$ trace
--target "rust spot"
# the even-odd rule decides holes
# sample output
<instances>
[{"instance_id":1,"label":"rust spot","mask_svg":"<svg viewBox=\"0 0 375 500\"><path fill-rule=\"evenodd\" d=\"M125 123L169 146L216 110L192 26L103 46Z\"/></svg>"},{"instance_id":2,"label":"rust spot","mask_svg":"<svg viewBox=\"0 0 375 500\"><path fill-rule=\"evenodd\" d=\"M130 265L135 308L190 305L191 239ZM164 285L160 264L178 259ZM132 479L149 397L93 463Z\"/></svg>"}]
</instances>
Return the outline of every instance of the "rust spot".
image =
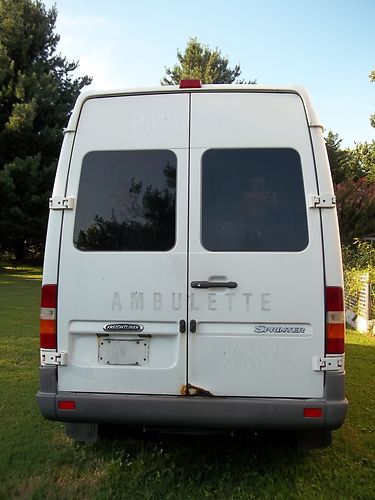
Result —
<instances>
[{"instance_id":1,"label":"rust spot","mask_svg":"<svg viewBox=\"0 0 375 500\"><path fill-rule=\"evenodd\" d=\"M184 384L180 386L180 394L186 396L184 395L188 395L187 385Z\"/></svg>"},{"instance_id":2,"label":"rust spot","mask_svg":"<svg viewBox=\"0 0 375 500\"><path fill-rule=\"evenodd\" d=\"M180 389L180 393L185 396L206 396L204 397L212 396L212 393L209 391L199 387L191 385L192 384L188 384L186 385L182 385Z\"/></svg>"}]
</instances>

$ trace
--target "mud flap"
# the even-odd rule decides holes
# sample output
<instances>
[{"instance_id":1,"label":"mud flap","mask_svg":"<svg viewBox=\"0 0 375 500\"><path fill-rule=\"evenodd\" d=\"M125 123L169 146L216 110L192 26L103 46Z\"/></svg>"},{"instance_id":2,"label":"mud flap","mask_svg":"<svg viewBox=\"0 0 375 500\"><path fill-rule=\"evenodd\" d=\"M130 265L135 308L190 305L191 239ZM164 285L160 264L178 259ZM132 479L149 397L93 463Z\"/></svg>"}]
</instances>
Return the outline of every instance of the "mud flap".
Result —
<instances>
[{"instance_id":1,"label":"mud flap","mask_svg":"<svg viewBox=\"0 0 375 500\"><path fill-rule=\"evenodd\" d=\"M98 439L98 429L99 425L96 423L65 423L65 429L67 436L78 442L95 443Z\"/></svg>"}]
</instances>

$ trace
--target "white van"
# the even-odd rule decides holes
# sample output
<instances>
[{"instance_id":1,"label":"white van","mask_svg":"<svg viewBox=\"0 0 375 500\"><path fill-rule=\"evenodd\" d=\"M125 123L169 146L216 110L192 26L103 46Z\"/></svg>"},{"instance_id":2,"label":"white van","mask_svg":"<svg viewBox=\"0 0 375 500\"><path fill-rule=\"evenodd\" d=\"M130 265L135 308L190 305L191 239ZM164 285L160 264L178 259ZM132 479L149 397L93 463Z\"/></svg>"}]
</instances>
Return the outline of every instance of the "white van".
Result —
<instances>
[{"instance_id":1,"label":"white van","mask_svg":"<svg viewBox=\"0 0 375 500\"><path fill-rule=\"evenodd\" d=\"M50 208L42 289L40 390L36 396L42 414L49 419L67 422L68 434L78 440L96 440L99 423L207 429L296 429L302 445L322 446L328 444L332 430L342 426L348 406L345 398L343 286L339 237L335 201L321 126L304 89L249 85L203 85L193 79L175 86L114 92L91 92L80 95L65 133Z\"/></svg>"}]
</instances>

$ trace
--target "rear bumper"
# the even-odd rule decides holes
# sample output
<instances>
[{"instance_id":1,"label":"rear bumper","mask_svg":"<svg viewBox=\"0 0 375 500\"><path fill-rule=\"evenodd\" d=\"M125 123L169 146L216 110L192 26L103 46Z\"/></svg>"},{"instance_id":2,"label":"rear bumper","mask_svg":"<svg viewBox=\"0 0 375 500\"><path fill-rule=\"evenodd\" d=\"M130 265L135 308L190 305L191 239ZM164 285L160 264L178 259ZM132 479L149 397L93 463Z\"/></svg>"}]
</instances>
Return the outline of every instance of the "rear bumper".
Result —
<instances>
[{"instance_id":1,"label":"rear bumper","mask_svg":"<svg viewBox=\"0 0 375 500\"><path fill-rule=\"evenodd\" d=\"M69 422L86 422L177 427L194 427L220 429L338 429L343 423L346 415L348 403L343 392L345 378L344 374L330 374L327 381L325 398L321 399L238 398L234 397L163 396L62 392L45 392L46 385L52 388L50 384L41 385L41 390L37 395L37 401L42 415L48 419ZM304 418L304 408L322 408L323 412L320 418ZM75 401L75 410L62 410L57 407L60 400Z\"/></svg>"},{"instance_id":2,"label":"rear bumper","mask_svg":"<svg viewBox=\"0 0 375 500\"><path fill-rule=\"evenodd\" d=\"M273 399L202 397L166 396L146 396L75 393L66 392L53 395L38 392L37 399L42 414L48 419L70 422L89 422L112 423L135 425L173 426L211 428L228 428L291 429L314 428L336 429L341 426L345 418L347 407L347 401L329 402L322 400L281 400ZM319 418L304 418L304 408L318 407L323 409L323 416ZM58 410L58 402L61 400L76 401L76 410Z\"/></svg>"}]
</instances>

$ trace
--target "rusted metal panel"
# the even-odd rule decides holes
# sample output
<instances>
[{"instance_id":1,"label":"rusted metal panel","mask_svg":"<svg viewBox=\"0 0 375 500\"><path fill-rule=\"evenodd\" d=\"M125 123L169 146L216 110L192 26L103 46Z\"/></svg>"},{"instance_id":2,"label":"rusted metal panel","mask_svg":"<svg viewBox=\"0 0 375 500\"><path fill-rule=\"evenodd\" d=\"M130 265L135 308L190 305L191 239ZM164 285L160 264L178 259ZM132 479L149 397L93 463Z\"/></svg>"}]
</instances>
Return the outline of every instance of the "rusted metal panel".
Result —
<instances>
[{"instance_id":1,"label":"rusted metal panel","mask_svg":"<svg viewBox=\"0 0 375 500\"><path fill-rule=\"evenodd\" d=\"M192 385L188 383L189 384L186 384L182 385L180 391L182 395L187 396L202 396L209 397L214 395L209 391L205 389Z\"/></svg>"}]
</instances>

